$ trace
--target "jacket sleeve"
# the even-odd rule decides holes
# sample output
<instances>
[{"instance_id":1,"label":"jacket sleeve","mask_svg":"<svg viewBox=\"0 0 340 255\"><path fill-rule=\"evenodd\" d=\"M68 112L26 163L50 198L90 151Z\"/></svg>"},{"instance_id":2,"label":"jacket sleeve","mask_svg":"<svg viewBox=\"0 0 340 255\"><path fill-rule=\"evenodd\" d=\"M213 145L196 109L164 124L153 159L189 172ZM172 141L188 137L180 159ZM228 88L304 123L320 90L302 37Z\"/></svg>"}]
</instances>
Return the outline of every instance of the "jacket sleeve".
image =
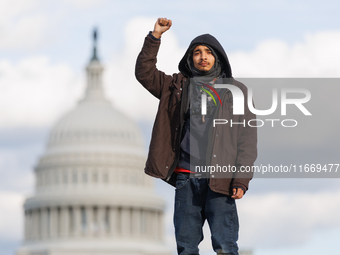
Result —
<instances>
[{"instance_id":1,"label":"jacket sleeve","mask_svg":"<svg viewBox=\"0 0 340 255\"><path fill-rule=\"evenodd\" d=\"M158 70L156 66L157 60L157 55L160 45L160 40L153 40L149 35L145 39L142 49L137 58L135 69L135 74L136 78L151 94L160 99L162 94L164 93L164 89L167 90L166 85L172 84L173 77L171 75L167 75L163 72Z\"/></svg>"},{"instance_id":2,"label":"jacket sleeve","mask_svg":"<svg viewBox=\"0 0 340 255\"><path fill-rule=\"evenodd\" d=\"M244 90L243 88L244 100L244 115L240 115L240 122L244 122L246 125L239 125L238 135L237 140L237 153L236 164L237 170L233 177L231 188L238 187L242 187L246 190L248 190L249 181L251 180L253 176L252 167L257 157L257 130L255 122L249 123L253 126L248 125L248 120L256 119L256 115L251 112L248 107L248 96L247 89L242 83ZM247 168L247 171L244 170Z\"/></svg>"}]
</instances>

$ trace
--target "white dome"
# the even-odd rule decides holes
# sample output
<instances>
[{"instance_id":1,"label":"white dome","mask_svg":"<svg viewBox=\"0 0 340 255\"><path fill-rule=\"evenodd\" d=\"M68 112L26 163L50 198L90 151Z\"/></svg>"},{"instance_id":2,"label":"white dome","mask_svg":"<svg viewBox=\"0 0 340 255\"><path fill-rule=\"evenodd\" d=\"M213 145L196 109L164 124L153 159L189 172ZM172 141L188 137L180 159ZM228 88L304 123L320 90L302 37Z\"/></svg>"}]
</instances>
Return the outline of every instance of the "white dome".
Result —
<instances>
[{"instance_id":1,"label":"white dome","mask_svg":"<svg viewBox=\"0 0 340 255\"><path fill-rule=\"evenodd\" d=\"M111 151L116 149L117 150L122 151L122 149L128 150L133 154L139 151L144 151L143 138L138 126L120 112L114 109L108 101L100 100L84 100L79 103L77 107L62 117L53 128L51 131L46 153L50 153L57 150L68 150L67 148L74 150L83 150L80 148L91 148L95 150L98 146L103 148L105 150L109 145Z\"/></svg>"},{"instance_id":2,"label":"white dome","mask_svg":"<svg viewBox=\"0 0 340 255\"><path fill-rule=\"evenodd\" d=\"M56 124L51 131L46 150L40 159L35 169L37 177L36 190L37 195L73 194L89 192L101 196L108 193L115 194L122 187L128 185L134 188L151 191L153 184L152 180L145 175L143 170L145 163L145 150L142 135L138 127L134 122L112 107L111 103L105 98L102 86L101 75L103 68L97 60L92 60L87 67L87 89L84 97L75 108L63 116ZM107 185L109 183L115 185Z\"/></svg>"},{"instance_id":3,"label":"white dome","mask_svg":"<svg viewBox=\"0 0 340 255\"><path fill-rule=\"evenodd\" d=\"M117 110L113 108L110 102L106 100L103 93L101 75L103 68L98 60L92 60L87 67L88 81L87 87L84 99L80 101L76 107L60 119L51 131L46 153L47 155L61 152L71 152L86 151L90 149L95 152L99 151L112 152L116 151L128 153L134 155L144 155L144 147L142 135L137 125Z\"/></svg>"},{"instance_id":4,"label":"white dome","mask_svg":"<svg viewBox=\"0 0 340 255\"><path fill-rule=\"evenodd\" d=\"M138 127L134 122L117 110L113 108L111 103L105 98L101 80L103 68L97 60L92 60L87 67L87 86L84 98L79 102L75 108L63 116L56 124L51 131L46 150L40 159L35 169L37 176L36 193L40 195L46 195L66 193L71 194L88 192L101 194L115 193L121 186L130 185L135 188L152 189L153 185L152 180L144 176L145 152L142 135ZM111 182L116 185L106 185ZM97 183L104 184L97 187Z\"/></svg>"}]
</instances>

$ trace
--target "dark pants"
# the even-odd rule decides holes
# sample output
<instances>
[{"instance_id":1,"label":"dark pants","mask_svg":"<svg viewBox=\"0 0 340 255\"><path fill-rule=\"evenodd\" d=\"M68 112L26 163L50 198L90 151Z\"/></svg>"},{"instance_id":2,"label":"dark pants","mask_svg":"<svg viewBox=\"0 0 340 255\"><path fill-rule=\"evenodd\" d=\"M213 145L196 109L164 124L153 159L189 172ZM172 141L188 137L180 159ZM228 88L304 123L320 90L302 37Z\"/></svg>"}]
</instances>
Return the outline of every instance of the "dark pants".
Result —
<instances>
[{"instance_id":1,"label":"dark pants","mask_svg":"<svg viewBox=\"0 0 340 255\"><path fill-rule=\"evenodd\" d=\"M199 254L198 244L203 240L203 232L202 228L206 218L210 227L212 244L214 251L218 254L227 254L238 255L238 248L237 243L239 226L235 200L228 196L212 191L208 185L208 179L204 178L190 178L188 174L179 173L177 178L176 185L175 201L174 222L178 254L183 255L189 255Z\"/></svg>"}]
</instances>

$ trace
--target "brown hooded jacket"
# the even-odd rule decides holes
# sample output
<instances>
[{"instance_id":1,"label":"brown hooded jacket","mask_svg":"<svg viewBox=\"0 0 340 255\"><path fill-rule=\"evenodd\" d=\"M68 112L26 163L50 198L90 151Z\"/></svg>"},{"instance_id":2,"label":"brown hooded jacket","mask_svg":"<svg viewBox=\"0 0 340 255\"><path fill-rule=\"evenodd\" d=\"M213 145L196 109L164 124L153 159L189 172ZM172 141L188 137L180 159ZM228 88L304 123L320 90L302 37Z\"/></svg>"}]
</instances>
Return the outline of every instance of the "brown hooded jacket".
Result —
<instances>
[{"instance_id":1,"label":"brown hooded jacket","mask_svg":"<svg viewBox=\"0 0 340 255\"><path fill-rule=\"evenodd\" d=\"M229 120L227 125L218 125L210 130L211 143L208 148L208 165L217 167L230 166L235 166L237 170L233 171L211 173L209 181L210 190L231 196L233 187L241 187L246 191L254 173L251 172L242 172L246 166L252 167L257 156L257 129L248 125L248 121L257 117L249 111L247 104L247 89L245 85L233 79L229 62L227 56L219 42L211 35L207 34L196 37L190 44L187 51L179 64L180 73L168 75L157 69L156 64L160 41L152 39L149 35L145 38L144 45L136 61L135 74L137 79L149 92L160 100L157 114L155 120L145 169L145 173L154 177L160 178L174 186L177 175L174 171L180 157L180 142L184 121L184 115L188 97L187 93L191 75L190 71L186 64L186 60L191 46L198 43L207 44L217 51L223 64L223 69L229 78L228 83L236 86L243 91L244 99L244 115L232 115L232 93L227 89L221 98L223 105L216 110L214 118ZM230 125L231 120L235 123L246 123Z\"/></svg>"}]
</instances>

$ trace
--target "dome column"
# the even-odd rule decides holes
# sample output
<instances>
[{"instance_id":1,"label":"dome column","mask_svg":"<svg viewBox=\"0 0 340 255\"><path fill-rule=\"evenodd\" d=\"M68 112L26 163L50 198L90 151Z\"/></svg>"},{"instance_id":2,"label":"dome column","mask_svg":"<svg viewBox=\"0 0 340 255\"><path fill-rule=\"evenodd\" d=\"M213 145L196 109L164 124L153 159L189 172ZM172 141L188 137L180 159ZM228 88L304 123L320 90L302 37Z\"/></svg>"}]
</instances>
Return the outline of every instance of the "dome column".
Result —
<instances>
[{"instance_id":1,"label":"dome column","mask_svg":"<svg viewBox=\"0 0 340 255\"><path fill-rule=\"evenodd\" d=\"M98 206L97 213L97 227L98 235L101 236L105 235L105 207L103 206Z\"/></svg>"},{"instance_id":2,"label":"dome column","mask_svg":"<svg viewBox=\"0 0 340 255\"><path fill-rule=\"evenodd\" d=\"M38 210L33 210L33 239L36 240L39 238L39 214Z\"/></svg>"},{"instance_id":3,"label":"dome column","mask_svg":"<svg viewBox=\"0 0 340 255\"><path fill-rule=\"evenodd\" d=\"M156 239L158 238L157 233L158 235L158 220L157 216L158 216L156 211L152 210L150 213L151 215L150 219L151 227L151 235L152 239Z\"/></svg>"},{"instance_id":4,"label":"dome column","mask_svg":"<svg viewBox=\"0 0 340 255\"><path fill-rule=\"evenodd\" d=\"M139 237L141 233L141 221L140 223L141 217L141 210L138 208L133 208L132 211L132 235L135 237Z\"/></svg>"},{"instance_id":5,"label":"dome column","mask_svg":"<svg viewBox=\"0 0 340 255\"><path fill-rule=\"evenodd\" d=\"M93 210L92 206L87 206L86 209L86 235L89 236L93 236Z\"/></svg>"},{"instance_id":6,"label":"dome column","mask_svg":"<svg viewBox=\"0 0 340 255\"><path fill-rule=\"evenodd\" d=\"M117 236L119 227L118 222L118 208L114 207L110 207L109 210L109 232L111 236Z\"/></svg>"},{"instance_id":7,"label":"dome column","mask_svg":"<svg viewBox=\"0 0 340 255\"><path fill-rule=\"evenodd\" d=\"M49 226L48 217L48 210L47 208L43 208L41 209L40 222L40 239L47 239L48 237L48 230Z\"/></svg>"},{"instance_id":8,"label":"dome column","mask_svg":"<svg viewBox=\"0 0 340 255\"><path fill-rule=\"evenodd\" d=\"M32 220L33 222L32 217L32 211L30 210L26 210L25 213L25 240L28 240L32 239L32 231L33 227Z\"/></svg>"},{"instance_id":9,"label":"dome column","mask_svg":"<svg viewBox=\"0 0 340 255\"><path fill-rule=\"evenodd\" d=\"M58 235L58 211L56 207L52 207L51 206L50 211L49 226L50 224L49 232L49 236L53 239L57 237Z\"/></svg>"},{"instance_id":10,"label":"dome column","mask_svg":"<svg viewBox=\"0 0 340 255\"><path fill-rule=\"evenodd\" d=\"M121 233L123 237L126 237L130 235L131 231L130 213L130 209L129 208L125 208L123 207L121 211Z\"/></svg>"},{"instance_id":11,"label":"dome column","mask_svg":"<svg viewBox=\"0 0 340 255\"><path fill-rule=\"evenodd\" d=\"M72 220L73 222L73 233L72 233L74 237L76 237L80 236L81 230L81 211L80 206L73 206L73 216Z\"/></svg>"},{"instance_id":12,"label":"dome column","mask_svg":"<svg viewBox=\"0 0 340 255\"><path fill-rule=\"evenodd\" d=\"M61 232L61 237L68 237L69 233L69 208L67 207L62 207L61 210L61 218L60 222Z\"/></svg>"}]
</instances>

